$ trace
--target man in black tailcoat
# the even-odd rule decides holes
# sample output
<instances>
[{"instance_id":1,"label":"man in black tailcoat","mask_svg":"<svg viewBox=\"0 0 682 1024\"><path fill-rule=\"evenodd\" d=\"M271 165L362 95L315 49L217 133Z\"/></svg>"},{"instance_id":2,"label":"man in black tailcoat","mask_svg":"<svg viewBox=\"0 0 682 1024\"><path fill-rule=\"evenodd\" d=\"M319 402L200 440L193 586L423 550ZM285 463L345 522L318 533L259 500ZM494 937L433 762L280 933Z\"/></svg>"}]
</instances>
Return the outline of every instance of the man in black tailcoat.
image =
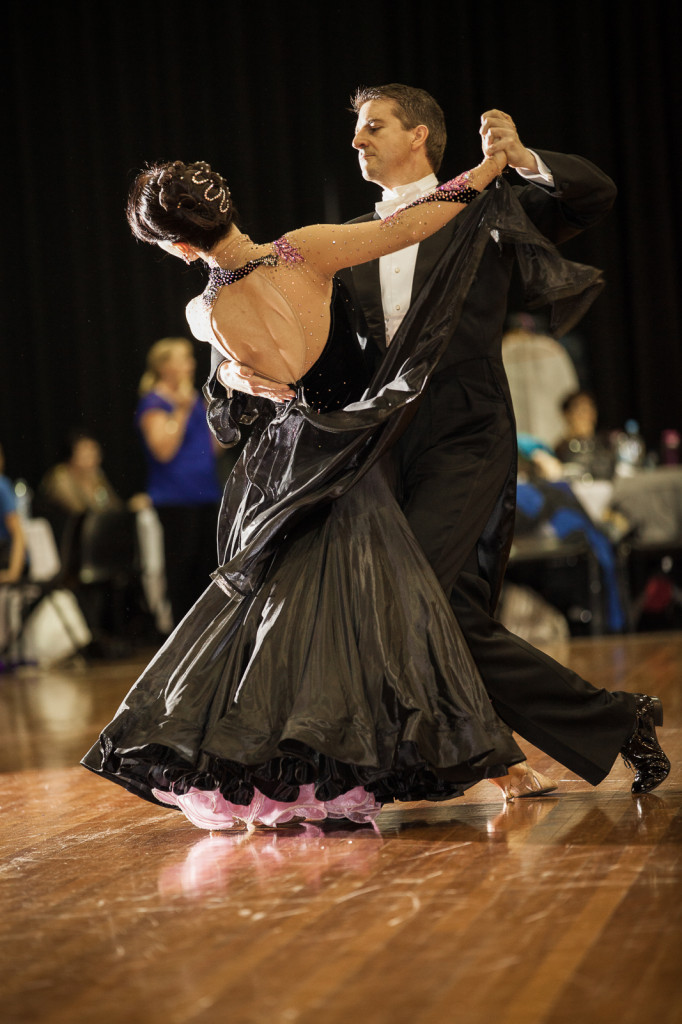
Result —
<instances>
[{"instance_id":1,"label":"man in black tailcoat","mask_svg":"<svg viewBox=\"0 0 682 1024\"><path fill-rule=\"evenodd\" d=\"M647 792L664 780L670 767L657 742L654 726L662 721L660 703L646 696L598 689L505 629L493 616L511 544L515 501L516 437L511 398L500 354L515 249L491 239L485 249L449 347L439 363L420 406L396 448L401 484L401 503L409 523L448 596L485 685L501 718L515 731L595 786L607 775L620 751L637 770L632 792ZM383 187L383 199L366 218L382 217L435 188L446 137L442 110L425 91L397 84L358 91L354 104L357 120L354 140L363 177ZM527 215L546 238L559 244L599 221L610 210L617 192L611 179L585 158L525 148L509 115L494 109L482 116L481 133L487 156L504 149L510 167L521 175L514 189ZM457 217L442 230L416 246L340 273L364 321L357 326L378 358L387 349L409 307L460 226ZM288 390L253 378L248 370L226 361L218 369L218 380L234 389L283 401L292 395ZM214 357L215 370L223 356Z\"/></svg>"}]
</instances>

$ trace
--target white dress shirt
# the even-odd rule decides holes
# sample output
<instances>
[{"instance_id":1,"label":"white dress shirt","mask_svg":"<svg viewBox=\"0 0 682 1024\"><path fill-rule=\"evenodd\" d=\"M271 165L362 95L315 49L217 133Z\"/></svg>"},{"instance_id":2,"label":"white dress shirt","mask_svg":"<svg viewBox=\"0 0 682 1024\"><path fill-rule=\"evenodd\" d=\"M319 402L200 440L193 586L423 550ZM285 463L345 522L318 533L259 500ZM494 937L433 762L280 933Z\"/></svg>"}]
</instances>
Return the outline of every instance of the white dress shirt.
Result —
<instances>
[{"instance_id":1,"label":"white dress shirt","mask_svg":"<svg viewBox=\"0 0 682 1024\"><path fill-rule=\"evenodd\" d=\"M386 330L386 344L391 341L410 306L414 274L418 249L418 243L397 252L381 257L379 261L381 292ZM383 219L393 213L399 208L435 190L439 183L436 175L432 173L417 181L391 189L385 189L382 194L382 200L375 205L376 212ZM551 172L535 153L540 173L517 172L525 179L535 183L553 186L554 180Z\"/></svg>"}]
</instances>

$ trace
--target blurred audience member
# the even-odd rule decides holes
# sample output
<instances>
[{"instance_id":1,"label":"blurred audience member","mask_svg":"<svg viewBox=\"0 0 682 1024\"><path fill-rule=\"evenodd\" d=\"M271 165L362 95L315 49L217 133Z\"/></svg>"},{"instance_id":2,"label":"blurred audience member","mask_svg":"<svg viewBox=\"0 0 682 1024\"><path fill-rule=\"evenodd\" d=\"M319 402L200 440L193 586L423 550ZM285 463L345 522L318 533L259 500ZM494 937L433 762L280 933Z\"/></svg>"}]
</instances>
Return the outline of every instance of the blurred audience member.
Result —
<instances>
[{"instance_id":1,"label":"blurred audience member","mask_svg":"<svg viewBox=\"0 0 682 1024\"><path fill-rule=\"evenodd\" d=\"M164 550L167 589L176 625L207 586L217 561L216 546L217 515L221 492L216 465L215 443L207 424L204 401L194 386L196 364L191 343L185 338L170 337L156 342L147 354L147 369L140 382L136 421L142 436L147 467L147 491L159 516L164 531Z\"/></svg>"},{"instance_id":2,"label":"blurred audience member","mask_svg":"<svg viewBox=\"0 0 682 1024\"><path fill-rule=\"evenodd\" d=\"M68 458L47 471L40 485L41 495L70 514L79 515L89 511L101 511L123 507L124 503L117 494L102 469L102 450L99 441L87 431L73 431L70 437Z\"/></svg>"},{"instance_id":3,"label":"blurred audience member","mask_svg":"<svg viewBox=\"0 0 682 1024\"><path fill-rule=\"evenodd\" d=\"M129 620L138 603L136 589L139 585L134 538L134 513L148 498L138 494L127 503L118 495L102 468L103 452L99 440L87 430L77 429L70 433L66 458L47 471L40 483L34 508L51 523L60 550L63 583L74 591L93 637L93 644L88 653L110 657L127 653L123 638Z\"/></svg>"},{"instance_id":4,"label":"blurred audience member","mask_svg":"<svg viewBox=\"0 0 682 1024\"><path fill-rule=\"evenodd\" d=\"M605 614L608 631L621 633L626 627L626 618L620 587L616 552L610 538L592 519L572 490L570 484L554 475L557 462L544 444L528 435L519 435L519 473L517 485L517 505L514 536L551 534L562 540L582 539L587 543L599 565L605 594Z\"/></svg>"},{"instance_id":5,"label":"blurred audience member","mask_svg":"<svg viewBox=\"0 0 682 1024\"><path fill-rule=\"evenodd\" d=\"M561 404L565 397L579 388L577 372L567 351L558 341L547 334L541 320L526 312L509 315L506 332L502 340L502 357L509 384L518 430L533 435L552 447L562 438L564 425L561 413Z\"/></svg>"},{"instance_id":6,"label":"blurred audience member","mask_svg":"<svg viewBox=\"0 0 682 1024\"><path fill-rule=\"evenodd\" d=\"M558 481L563 479L563 464L550 447L538 438L526 433L517 433L518 452L520 461L520 472L530 464L538 475L550 481Z\"/></svg>"},{"instance_id":7,"label":"blurred audience member","mask_svg":"<svg viewBox=\"0 0 682 1024\"><path fill-rule=\"evenodd\" d=\"M594 397L588 391L575 391L566 397L561 405L565 423L564 438L556 445L556 455L563 463L574 464L582 476L588 475L595 479L611 479L614 474L616 459L609 437L597 431L598 411Z\"/></svg>"},{"instance_id":8,"label":"blurred audience member","mask_svg":"<svg viewBox=\"0 0 682 1024\"><path fill-rule=\"evenodd\" d=\"M681 438L680 431L673 429L667 429L662 431L660 444L661 452L661 464L665 466L668 465L678 465L680 461Z\"/></svg>"},{"instance_id":9,"label":"blurred audience member","mask_svg":"<svg viewBox=\"0 0 682 1024\"><path fill-rule=\"evenodd\" d=\"M17 510L17 504L13 486L9 478L4 475L4 452L0 444L0 584L16 583L22 576L26 566L26 542L20 516Z\"/></svg>"}]
</instances>

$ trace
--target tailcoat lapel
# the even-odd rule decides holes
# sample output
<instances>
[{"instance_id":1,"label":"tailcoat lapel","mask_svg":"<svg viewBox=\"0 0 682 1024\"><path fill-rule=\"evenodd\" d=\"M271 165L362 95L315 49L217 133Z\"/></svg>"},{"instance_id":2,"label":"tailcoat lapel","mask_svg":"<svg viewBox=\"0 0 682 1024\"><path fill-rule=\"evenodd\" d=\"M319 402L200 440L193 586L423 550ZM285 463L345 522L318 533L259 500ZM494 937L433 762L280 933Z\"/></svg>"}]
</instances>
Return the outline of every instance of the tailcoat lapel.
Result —
<instances>
[{"instance_id":1,"label":"tailcoat lapel","mask_svg":"<svg viewBox=\"0 0 682 1024\"><path fill-rule=\"evenodd\" d=\"M378 260L373 260L367 263L356 265L352 270L352 278L357 300L364 314L369 335L381 351L385 351L385 324L381 299L381 290Z\"/></svg>"}]
</instances>

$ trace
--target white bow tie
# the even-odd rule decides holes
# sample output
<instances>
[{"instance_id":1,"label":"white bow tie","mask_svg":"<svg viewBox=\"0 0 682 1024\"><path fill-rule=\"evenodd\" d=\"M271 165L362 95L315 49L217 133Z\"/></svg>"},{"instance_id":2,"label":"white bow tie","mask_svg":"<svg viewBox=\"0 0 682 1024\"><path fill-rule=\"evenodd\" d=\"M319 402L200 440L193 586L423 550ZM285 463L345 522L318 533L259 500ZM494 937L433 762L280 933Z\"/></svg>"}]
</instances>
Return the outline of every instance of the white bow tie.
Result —
<instances>
[{"instance_id":1,"label":"white bow tie","mask_svg":"<svg viewBox=\"0 0 682 1024\"><path fill-rule=\"evenodd\" d=\"M418 187L408 187L404 189L401 195L396 195L378 202L374 205L377 213L382 219L393 213L399 208L413 201L430 190Z\"/></svg>"}]
</instances>

